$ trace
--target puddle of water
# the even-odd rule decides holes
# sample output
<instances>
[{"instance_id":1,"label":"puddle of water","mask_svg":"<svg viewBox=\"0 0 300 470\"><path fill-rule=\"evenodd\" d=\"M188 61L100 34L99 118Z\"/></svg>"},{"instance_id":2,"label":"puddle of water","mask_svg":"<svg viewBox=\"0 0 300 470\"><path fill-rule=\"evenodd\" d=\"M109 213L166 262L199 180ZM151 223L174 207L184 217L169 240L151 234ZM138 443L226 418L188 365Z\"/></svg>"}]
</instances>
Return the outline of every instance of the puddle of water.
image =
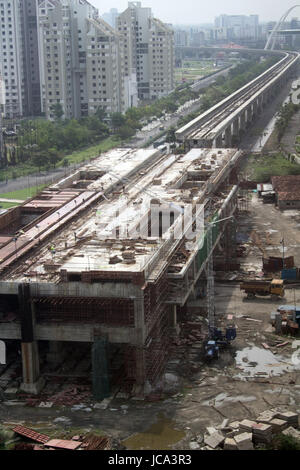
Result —
<instances>
[{"instance_id":1,"label":"puddle of water","mask_svg":"<svg viewBox=\"0 0 300 470\"><path fill-rule=\"evenodd\" d=\"M157 422L152 425L149 429L141 433L135 434L122 442L122 443L126 448L128 450L169 450L171 446L183 439L185 436L185 432L181 431L175 429L176 424L174 421L166 419L164 416L160 416Z\"/></svg>"},{"instance_id":2,"label":"puddle of water","mask_svg":"<svg viewBox=\"0 0 300 470\"><path fill-rule=\"evenodd\" d=\"M286 210L282 212L283 215L287 217L292 216L290 217L297 216L299 215L299 211L295 210Z\"/></svg>"},{"instance_id":3,"label":"puddle of water","mask_svg":"<svg viewBox=\"0 0 300 470\"><path fill-rule=\"evenodd\" d=\"M289 395L294 392L292 392L287 389L285 389L281 387L277 387L273 389L268 389L264 390L264 393L275 394L285 395Z\"/></svg>"},{"instance_id":4,"label":"puddle of water","mask_svg":"<svg viewBox=\"0 0 300 470\"><path fill-rule=\"evenodd\" d=\"M256 347L250 347L237 352L235 360L238 368L243 370L243 372L249 376L278 376L284 373L300 369L300 365L294 365L291 363L286 361L283 357L276 355L276 356L271 352L267 350Z\"/></svg>"}]
</instances>

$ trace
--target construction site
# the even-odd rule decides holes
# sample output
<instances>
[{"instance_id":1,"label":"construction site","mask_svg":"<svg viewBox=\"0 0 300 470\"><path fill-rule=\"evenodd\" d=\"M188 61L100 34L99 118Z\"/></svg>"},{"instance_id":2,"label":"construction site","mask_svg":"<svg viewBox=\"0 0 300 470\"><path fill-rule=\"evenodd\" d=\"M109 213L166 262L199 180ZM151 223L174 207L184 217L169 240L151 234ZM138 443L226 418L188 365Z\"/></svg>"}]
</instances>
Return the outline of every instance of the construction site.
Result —
<instances>
[{"instance_id":1,"label":"construction site","mask_svg":"<svg viewBox=\"0 0 300 470\"><path fill-rule=\"evenodd\" d=\"M87 448L146 449L254 449L253 445L269 444L278 432L299 439L300 359L299 355L300 301L300 247L297 178L275 177L266 186L244 180L243 167L248 157L247 152L231 147L233 136L241 138L277 93L282 93L286 79L294 71L299 55L281 53L284 58L262 75L177 131L177 138L182 144L182 153L167 153L166 148L117 148L97 157L16 207L0 215L0 346L5 345L5 360L0 366L0 407L3 423L13 434L37 441L39 450L47 448L83 449ZM100 422L104 437L93 434ZM58 436L51 427L63 426Z\"/></svg>"},{"instance_id":2,"label":"construction site","mask_svg":"<svg viewBox=\"0 0 300 470\"><path fill-rule=\"evenodd\" d=\"M177 323L189 297L193 295L205 277L205 269L208 253L203 227L211 220L223 219L234 214L237 207L236 167L242 153L234 149L193 149L185 155L162 155L158 150L139 150L117 149L95 160L67 178L41 192L38 196L1 216L1 281L1 340L18 342L22 354L23 374L21 389L30 393L39 393L43 386L44 380L39 355L46 354L47 364L57 365L67 353L68 346L76 343L76 350L91 350L85 365L87 372L90 364L95 398L105 398L117 384L143 395L146 382L153 386L164 370L169 348L170 330L176 331ZM214 228L213 248L222 242L224 262L232 259L233 223L228 227L225 221ZM198 231L192 229L201 214L204 224ZM191 218L184 217L184 209L191 209Z\"/></svg>"}]
</instances>

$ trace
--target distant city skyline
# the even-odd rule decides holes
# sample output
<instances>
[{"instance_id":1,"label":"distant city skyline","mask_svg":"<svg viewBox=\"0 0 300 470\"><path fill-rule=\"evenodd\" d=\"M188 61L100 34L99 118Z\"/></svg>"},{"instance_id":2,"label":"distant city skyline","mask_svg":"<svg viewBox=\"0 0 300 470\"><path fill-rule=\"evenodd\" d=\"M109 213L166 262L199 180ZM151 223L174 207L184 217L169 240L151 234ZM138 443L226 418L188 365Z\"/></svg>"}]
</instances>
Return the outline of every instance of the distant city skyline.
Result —
<instances>
[{"instance_id":1,"label":"distant city skyline","mask_svg":"<svg viewBox=\"0 0 300 470\"><path fill-rule=\"evenodd\" d=\"M160 18L164 22L176 24L190 24L213 23L215 17L222 14L235 15L245 15L258 14L260 22L273 21L277 20L291 7L295 4L295 0L288 0L284 3L280 0L254 0L241 2L236 0L227 0L225 4L223 0L213 0L207 4L197 3L193 0L185 0L184 2L176 0L143 0L142 6L147 7L151 7L155 16ZM112 8L116 8L121 12L127 8L128 4L128 0L89 0L92 5L99 9L100 15L107 12ZM300 8L293 10L291 17L300 16Z\"/></svg>"}]
</instances>

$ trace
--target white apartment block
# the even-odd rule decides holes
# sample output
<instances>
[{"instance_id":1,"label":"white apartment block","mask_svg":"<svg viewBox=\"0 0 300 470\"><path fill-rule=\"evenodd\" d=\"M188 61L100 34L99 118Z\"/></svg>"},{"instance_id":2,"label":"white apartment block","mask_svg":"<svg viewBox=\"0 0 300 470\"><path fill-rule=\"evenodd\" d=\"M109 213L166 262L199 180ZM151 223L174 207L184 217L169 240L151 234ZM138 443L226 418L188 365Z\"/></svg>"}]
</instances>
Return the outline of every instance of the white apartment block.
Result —
<instances>
[{"instance_id":1,"label":"white apartment block","mask_svg":"<svg viewBox=\"0 0 300 470\"><path fill-rule=\"evenodd\" d=\"M5 85L2 77L0 74L0 163L3 157L3 131L2 127L4 108L6 96L5 98Z\"/></svg>"},{"instance_id":2,"label":"white apartment block","mask_svg":"<svg viewBox=\"0 0 300 470\"><path fill-rule=\"evenodd\" d=\"M57 103L61 104L65 118L79 118L90 114L94 114L99 106L104 107L108 113L125 110L124 85L124 77L122 63L123 58L122 51L123 44L122 39L115 30L98 17L98 11L85 0L38 0L39 6L38 12L39 32L38 36L39 46L40 78L42 94L42 110L47 118L54 119L53 106Z\"/></svg>"},{"instance_id":3,"label":"white apartment block","mask_svg":"<svg viewBox=\"0 0 300 470\"><path fill-rule=\"evenodd\" d=\"M21 24L22 20L22 0L0 0L0 73L4 81L5 89L5 100L4 113L6 117L12 118L22 116L24 111L24 76L22 56L22 28Z\"/></svg>"},{"instance_id":4,"label":"white apartment block","mask_svg":"<svg viewBox=\"0 0 300 470\"><path fill-rule=\"evenodd\" d=\"M124 59L125 75L133 77L136 74L138 94L139 99L146 100L152 100L169 94L174 89L174 33L171 28L157 19L153 18L151 9L142 7L140 2L129 2L128 7L117 19L117 25L119 33L124 35Z\"/></svg>"},{"instance_id":5,"label":"white apartment block","mask_svg":"<svg viewBox=\"0 0 300 470\"><path fill-rule=\"evenodd\" d=\"M105 108L108 113L117 112L123 112L127 107L125 101L125 88L123 58L123 39L111 26L101 19L91 19L86 20L86 68L87 84L88 114L94 114L98 107Z\"/></svg>"}]
</instances>

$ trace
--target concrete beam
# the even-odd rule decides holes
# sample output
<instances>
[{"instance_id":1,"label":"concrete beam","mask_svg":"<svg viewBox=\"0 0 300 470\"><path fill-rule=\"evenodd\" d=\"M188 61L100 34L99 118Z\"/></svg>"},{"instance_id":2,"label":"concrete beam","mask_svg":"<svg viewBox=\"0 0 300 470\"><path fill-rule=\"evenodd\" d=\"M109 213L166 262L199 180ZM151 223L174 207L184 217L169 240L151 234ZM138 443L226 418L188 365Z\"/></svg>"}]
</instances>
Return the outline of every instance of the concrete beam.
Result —
<instances>
[{"instance_id":1,"label":"concrete beam","mask_svg":"<svg viewBox=\"0 0 300 470\"><path fill-rule=\"evenodd\" d=\"M91 284L80 282L62 282L58 284L44 283L31 283L30 286L31 297L45 297L49 296L58 297L89 297L128 298L139 297L140 293L140 288L130 282L126 283L122 282L114 282L92 283ZM18 288L19 282L6 282L2 281L0 284L0 294L11 294L18 295Z\"/></svg>"}]
</instances>

